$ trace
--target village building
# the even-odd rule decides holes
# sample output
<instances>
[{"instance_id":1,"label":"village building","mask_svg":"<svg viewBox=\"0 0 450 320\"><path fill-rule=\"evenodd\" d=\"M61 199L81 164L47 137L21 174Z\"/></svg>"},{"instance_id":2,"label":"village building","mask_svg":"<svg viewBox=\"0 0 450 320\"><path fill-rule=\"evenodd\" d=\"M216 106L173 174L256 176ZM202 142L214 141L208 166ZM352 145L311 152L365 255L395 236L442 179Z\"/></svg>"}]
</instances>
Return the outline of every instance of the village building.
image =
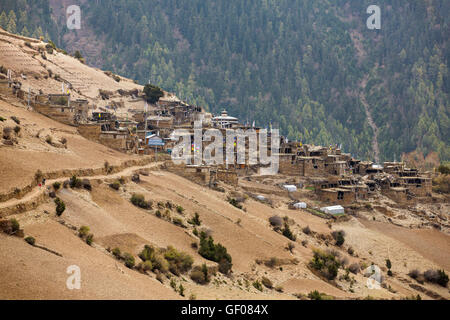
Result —
<instances>
[{"instance_id":1,"label":"village building","mask_svg":"<svg viewBox=\"0 0 450 320\"><path fill-rule=\"evenodd\" d=\"M223 110L220 116L214 117L212 119L212 125L214 128L227 129L235 128L235 127L239 126L239 122L238 118L233 117L229 116L226 110Z\"/></svg>"}]
</instances>

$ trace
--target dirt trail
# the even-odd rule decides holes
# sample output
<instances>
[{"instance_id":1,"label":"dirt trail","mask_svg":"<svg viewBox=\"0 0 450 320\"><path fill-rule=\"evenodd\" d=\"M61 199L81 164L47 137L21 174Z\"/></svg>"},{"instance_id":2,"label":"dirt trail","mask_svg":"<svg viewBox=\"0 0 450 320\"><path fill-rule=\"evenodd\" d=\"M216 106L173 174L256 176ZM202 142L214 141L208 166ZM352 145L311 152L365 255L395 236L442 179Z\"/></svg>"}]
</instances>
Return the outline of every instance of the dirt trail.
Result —
<instances>
[{"instance_id":1,"label":"dirt trail","mask_svg":"<svg viewBox=\"0 0 450 320\"><path fill-rule=\"evenodd\" d=\"M361 87L360 99L365 109L365 111L367 116L368 122L370 126L374 132L374 135L372 145L373 150L374 154L374 159L376 163L380 163L380 152L378 140L379 129L378 128L373 120L369 105L368 105L364 92L367 84L368 78L367 74L361 83L360 89Z\"/></svg>"},{"instance_id":2,"label":"dirt trail","mask_svg":"<svg viewBox=\"0 0 450 320\"><path fill-rule=\"evenodd\" d=\"M108 175L87 176L83 177L77 177L80 179L96 180L101 179L110 179L119 178L123 176L127 176L131 175L134 171L142 169L154 168L164 163L162 162L155 162L142 166L137 166L129 167L120 172ZM29 201L38 197L43 194L48 189L45 187L41 187L37 186L30 192L20 199L12 199L5 202L0 203L0 210L6 208L13 207ZM46 186L50 186L57 181L61 183L72 177L62 177L56 179L46 180Z\"/></svg>"}]
</instances>

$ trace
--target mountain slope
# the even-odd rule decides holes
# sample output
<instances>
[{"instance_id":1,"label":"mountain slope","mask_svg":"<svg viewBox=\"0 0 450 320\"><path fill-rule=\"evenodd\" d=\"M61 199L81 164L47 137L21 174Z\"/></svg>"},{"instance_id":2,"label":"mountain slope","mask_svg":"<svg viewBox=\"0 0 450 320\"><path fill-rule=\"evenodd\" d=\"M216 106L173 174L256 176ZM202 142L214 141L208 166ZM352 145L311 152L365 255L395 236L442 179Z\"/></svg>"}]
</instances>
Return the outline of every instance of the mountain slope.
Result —
<instances>
[{"instance_id":1,"label":"mountain slope","mask_svg":"<svg viewBox=\"0 0 450 320\"><path fill-rule=\"evenodd\" d=\"M58 44L73 51L84 43L84 53L89 63L138 80L143 84L150 81L216 113L225 107L231 113L262 126L278 125L289 138L324 145L342 143L345 150L363 158L374 160L376 152L372 142L374 135L358 92L359 85L366 76L368 80L364 93L377 128L381 161L399 159L402 154L417 150L425 156L436 151L442 161L450 159L449 81L448 66L449 51L448 42L450 3L444 0L394 2L383 0L378 2L382 15L382 30L368 30L366 26L368 1L313 1L307 0L285 1L216 1L212 2L171 0L163 1L124 0L116 1L102 0L98 1L80 1L82 12L82 31L70 31L65 27L64 8L69 2L50 1L54 20L43 19L41 25ZM36 20L36 16L28 11L34 7L30 1L21 1L26 5L1 5L0 11L13 9L19 14L24 10ZM24 27L18 22L18 32Z\"/></svg>"}]
</instances>

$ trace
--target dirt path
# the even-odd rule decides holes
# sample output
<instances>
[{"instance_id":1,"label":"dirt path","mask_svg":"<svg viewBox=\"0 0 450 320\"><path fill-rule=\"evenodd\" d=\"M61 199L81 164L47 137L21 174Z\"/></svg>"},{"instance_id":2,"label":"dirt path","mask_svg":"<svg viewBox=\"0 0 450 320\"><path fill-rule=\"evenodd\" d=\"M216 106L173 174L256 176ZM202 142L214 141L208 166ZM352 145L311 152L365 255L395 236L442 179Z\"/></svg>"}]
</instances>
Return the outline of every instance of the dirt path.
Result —
<instances>
[{"instance_id":1,"label":"dirt path","mask_svg":"<svg viewBox=\"0 0 450 320\"><path fill-rule=\"evenodd\" d=\"M155 162L142 166L137 166L129 167L120 172L109 175L99 175L95 176L77 177L80 179L96 180L101 179L108 179L119 178L123 176L128 176L132 174L136 170L152 168L156 167L159 165L163 164L163 162ZM38 197L44 193L48 189L45 187L41 187L37 186L30 192L20 199L11 199L5 202L0 203L0 209L8 208L22 204L27 202ZM46 186L51 186L53 183L58 182L62 183L66 180L72 177L60 177L62 178L52 179L46 181Z\"/></svg>"},{"instance_id":2,"label":"dirt path","mask_svg":"<svg viewBox=\"0 0 450 320\"><path fill-rule=\"evenodd\" d=\"M365 96L364 91L366 87L368 79L368 78L367 74L361 83L361 87L360 99L365 109L369 125L373 129L374 133L373 141L372 143L372 147L373 149L375 162L379 164L380 162L380 152L378 140L379 129L378 128L373 120L369 105L368 104Z\"/></svg>"}]
</instances>

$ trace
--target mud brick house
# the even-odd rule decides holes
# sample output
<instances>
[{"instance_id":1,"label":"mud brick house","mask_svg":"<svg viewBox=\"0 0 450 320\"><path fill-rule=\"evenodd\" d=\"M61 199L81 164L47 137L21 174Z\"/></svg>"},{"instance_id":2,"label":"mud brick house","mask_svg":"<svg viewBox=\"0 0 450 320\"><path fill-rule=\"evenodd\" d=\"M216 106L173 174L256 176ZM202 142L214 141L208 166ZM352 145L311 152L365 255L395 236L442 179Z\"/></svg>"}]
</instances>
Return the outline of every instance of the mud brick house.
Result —
<instances>
[{"instance_id":1,"label":"mud brick house","mask_svg":"<svg viewBox=\"0 0 450 320\"><path fill-rule=\"evenodd\" d=\"M344 188L331 188L329 189L320 189L318 192L319 200L325 202L331 203L333 204L348 205L356 201L356 196L354 191L350 189Z\"/></svg>"},{"instance_id":2,"label":"mud brick house","mask_svg":"<svg viewBox=\"0 0 450 320\"><path fill-rule=\"evenodd\" d=\"M149 130L158 129L172 129L173 127L173 118L168 116L163 116L153 115L155 116L151 116L147 117L147 122L148 128Z\"/></svg>"},{"instance_id":3,"label":"mud brick house","mask_svg":"<svg viewBox=\"0 0 450 320\"><path fill-rule=\"evenodd\" d=\"M335 162L328 163L326 161L324 165L326 173L333 175L341 176L345 174L347 166L347 162L343 161L337 161Z\"/></svg>"},{"instance_id":4,"label":"mud brick house","mask_svg":"<svg viewBox=\"0 0 450 320\"><path fill-rule=\"evenodd\" d=\"M400 187L391 187L393 188L389 188L382 190L382 193L386 196L400 204L404 204L408 202L408 191L406 188Z\"/></svg>"},{"instance_id":5,"label":"mud brick house","mask_svg":"<svg viewBox=\"0 0 450 320\"><path fill-rule=\"evenodd\" d=\"M322 158L317 156L315 157L298 157L298 161L300 162L300 166L302 167L301 176L309 177L320 176L324 176L326 175L325 166L325 160Z\"/></svg>"},{"instance_id":6,"label":"mud brick house","mask_svg":"<svg viewBox=\"0 0 450 320\"><path fill-rule=\"evenodd\" d=\"M278 155L279 157L279 172L282 174L294 176L298 176L303 175L303 162L299 161L297 158L296 154L290 153L282 153Z\"/></svg>"},{"instance_id":7,"label":"mud brick house","mask_svg":"<svg viewBox=\"0 0 450 320\"><path fill-rule=\"evenodd\" d=\"M32 104L33 108L38 112L48 117L65 124L72 125L76 125L76 114L75 109L70 103L70 95L66 94L50 94L46 96L40 95L35 98Z\"/></svg>"},{"instance_id":8,"label":"mud brick house","mask_svg":"<svg viewBox=\"0 0 450 320\"><path fill-rule=\"evenodd\" d=\"M75 122L78 123L84 123L88 122L89 114L89 104L88 100L82 99L78 99L74 101L70 101L70 105L74 108L75 116Z\"/></svg>"},{"instance_id":9,"label":"mud brick house","mask_svg":"<svg viewBox=\"0 0 450 320\"><path fill-rule=\"evenodd\" d=\"M400 162L384 162L383 166L385 174L386 173L393 174L397 174L400 172L402 172L405 166L404 163Z\"/></svg>"},{"instance_id":10,"label":"mud brick house","mask_svg":"<svg viewBox=\"0 0 450 320\"><path fill-rule=\"evenodd\" d=\"M5 79L0 79L0 94L9 94L11 91L10 84L9 86L9 81Z\"/></svg>"},{"instance_id":11,"label":"mud brick house","mask_svg":"<svg viewBox=\"0 0 450 320\"><path fill-rule=\"evenodd\" d=\"M420 177L418 176L416 177L402 177L398 179L397 180L401 186L405 188L413 195L419 197L424 197L431 196L432 192L432 182L431 178Z\"/></svg>"},{"instance_id":12,"label":"mud brick house","mask_svg":"<svg viewBox=\"0 0 450 320\"><path fill-rule=\"evenodd\" d=\"M91 121L97 122L114 121L116 120L116 116L109 112L93 112L92 115Z\"/></svg>"}]
</instances>

